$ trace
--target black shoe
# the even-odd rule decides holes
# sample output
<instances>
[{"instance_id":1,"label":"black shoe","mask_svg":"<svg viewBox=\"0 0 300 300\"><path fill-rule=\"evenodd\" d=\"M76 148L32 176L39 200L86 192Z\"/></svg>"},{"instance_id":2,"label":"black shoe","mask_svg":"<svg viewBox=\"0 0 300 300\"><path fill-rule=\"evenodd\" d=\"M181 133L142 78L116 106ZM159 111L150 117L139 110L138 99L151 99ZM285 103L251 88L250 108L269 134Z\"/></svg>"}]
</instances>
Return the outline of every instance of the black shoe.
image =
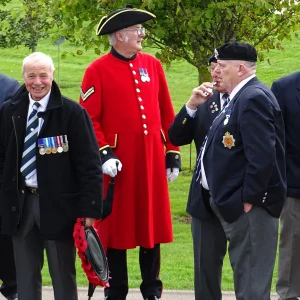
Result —
<instances>
[{"instance_id":1,"label":"black shoe","mask_svg":"<svg viewBox=\"0 0 300 300\"><path fill-rule=\"evenodd\" d=\"M278 300L298 300L298 298L296 297L284 299L280 297L279 296Z\"/></svg>"},{"instance_id":2,"label":"black shoe","mask_svg":"<svg viewBox=\"0 0 300 300\"><path fill-rule=\"evenodd\" d=\"M7 297L7 300L18 300L18 294L16 293L17 294L13 294Z\"/></svg>"},{"instance_id":3,"label":"black shoe","mask_svg":"<svg viewBox=\"0 0 300 300\"><path fill-rule=\"evenodd\" d=\"M150 296L145 299L146 300L159 300L161 299L156 296Z\"/></svg>"}]
</instances>

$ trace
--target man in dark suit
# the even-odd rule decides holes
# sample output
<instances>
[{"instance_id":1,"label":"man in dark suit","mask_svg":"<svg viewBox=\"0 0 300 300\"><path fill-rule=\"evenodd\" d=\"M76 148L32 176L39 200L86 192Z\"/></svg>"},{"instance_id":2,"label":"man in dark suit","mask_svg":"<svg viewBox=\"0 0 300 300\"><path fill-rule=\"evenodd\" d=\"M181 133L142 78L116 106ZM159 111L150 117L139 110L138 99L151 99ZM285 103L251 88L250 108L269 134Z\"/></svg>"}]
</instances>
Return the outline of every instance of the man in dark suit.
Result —
<instances>
[{"instance_id":1,"label":"man in dark suit","mask_svg":"<svg viewBox=\"0 0 300 300\"><path fill-rule=\"evenodd\" d=\"M211 244L215 246L212 256L218 261L222 261L221 250L215 251L220 240L226 238L229 242L228 250L234 274L234 283L237 300L269 300L272 276L276 253L278 226L278 218L282 209L286 188L285 181L284 126L281 112L275 97L269 89L255 77L257 54L255 50L251 45L243 43L228 43L217 48L215 54L218 64L214 71L219 87L230 94L230 102L214 120L211 128L200 149L197 161L196 171L191 184L190 197L197 205L198 217L206 223L208 233L202 241L203 248L207 247L206 251L210 251ZM199 102L203 102L208 98L205 87L200 87L197 92ZM205 300L221 300L221 294L214 297L212 293L204 297ZM217 222L211 222L215 215L219 220L222 226L216 226ZM207 290L212 290L211 282L204 281ZM204 189L210 194L210 198L202 196Z\"/></svg>"},{"instance_id":2,"label":"man in dark suit","mask_svg":"<svg viewBox=\"0 0 300 300\"><path fill-rule=\"evenodd\" d=\"M2 284L0 288L0 292L4 295L3 296L10 300L17 300L17 289L15 267L13 254L12 239L10 236L0 234L0 280L2 280ZM20 85L18 81L3 74L0 74L0 108L3 103L11 98L15 93L19 89ZM0 229L1 227L1 216L0 218Z\"/></svg>"},{"instance_id":3,"label":"man in dark suit","mask_svg":"<svg viewBox=\"0 0 300 300\"><path fill-rule=\"evenodd\" d=\"M3 103L12 97L19 88L20 86L19 82L15 79L9 77L3 74L0 74L0 107L1 107Z\"/></svg>"},{"instance_id":4,"label":"man in dark suit","mask_svg":"<svg viewBox=\"0 0 300 300\"><path fill-rule=\"evenodd\" d=\"M281 108L285 124L286 167L287 175L287 195L283 209L280 218L280 239L279 248L278 271L278 277L276 290L281 299L286 300L296 300L300 295L300 259L299 255L300 247L300 138L299 140L300 124L299 120L300 112L300 72L296 72L275 81L272 85L271 89L276 97Z\"/></svg>"},{"instance_id":5,"label":"man in dark suit","mask_svg":"<svg viewBox=\"0 0 300 300\"><path fill-rule=\"evenodd\" d=\"M259 81L256 77L256 68L257 54L254 47L245 43L234 42L225 44L217 48L215 54L218 64L214 71L218 77L220 86L230 93L230 101L228 105L213 123L203 150L199 155L201 159L196 171L196 181L209 191L211 196L209 205L220 220L229 245L228 249L230 259L234 274L234 283L237 300L250 300L254 299L269 300L272 276L275 261L278 236L278 221L283 205L286 192L285 160L284 145L284 125L281 111L277 101L271 90Z\"/></svg>"},{"instance_id":6,"label":"man in dark suit","mask_svg":"<svg viewBox=\"0 0 300 300\"><path fill-rule=\"evenodd\" d=\"M77 300L76 274L75 263L76 254L73 237L73 228L77 217L83 218L87 227L92 226L95 219L101 217L102 205L102 167L97 143L90 118L84 109L77 103L61 95L59 88L53 80L54 74L54 67L52 59L48 56L40 52L35 52L24 58L22 71L25 83L12 98L0 108L0 202L2 221L2 233L13 236L14 255L15 259L19 300L42 300L41 289L42 284L41 271L43 265L45 248L56 300Z\"/></svg>"},{"instance_id":7,"label":"man in dark suit","mask_svg":"<svg viewBox=\"0 0 300 300\"><path fill-rule=\"evenodd\" d=\"M193 239L194 261L194 287L196 300L211 299L221 299L221 278L223 261L226 251L226 247L227 241L219 220L212 212L208 204L210 195L208 191L200 188L199 184L195 185L195 177L193 177L191 184L187 207L187 212L192 216L191 229ZM212 83L204 83L193 91L189 101L185 104L177 115L169 130L169 136L172 143L179 146L189 144L194 141L198 155L206 135L213 121L225 105L226 91L219 86L218 78L214 75L214 70L217 65L217 61L213 54L209 60L209 65L212 78L214 85L214 90L211 96L202 97L201 90L205 91L210 95ZM203 218L201 213L203 204L206 208L210 213L210 218Z\"/></svg>"}]
</instances>

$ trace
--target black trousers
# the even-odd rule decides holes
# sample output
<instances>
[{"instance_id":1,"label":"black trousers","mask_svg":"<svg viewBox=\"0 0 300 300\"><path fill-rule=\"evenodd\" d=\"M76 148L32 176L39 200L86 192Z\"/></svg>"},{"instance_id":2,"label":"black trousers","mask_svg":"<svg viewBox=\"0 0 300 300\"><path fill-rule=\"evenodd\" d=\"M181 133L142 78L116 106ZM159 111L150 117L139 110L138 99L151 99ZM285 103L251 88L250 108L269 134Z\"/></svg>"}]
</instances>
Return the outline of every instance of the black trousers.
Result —
<instances>
[{"instance_id":1,"label":"black trousers","mask_svg":"<svg viewBox=\"0 0 300 300\"><path fill-rule=\"evenodd\" d=\"M0 280L3 282L1 288L0 286L0 291L3 295L4 297L8 297L8 296L17 292L16 275L15 267L13 250L12 237L10 236L0 234Z\"/></svg>"},{"instance_id":2,"label":"black trousers","mask_svg":"<svg viewBox=\"0 0 300 300\"><path fill-rule=\"evenodd\" d=\"M159 278L160 264L160 244L157 244L151 249L140 247L139 252L139 261L142 280L140 287L141 292L144 299L150 296L155 296L159 298L161 297L162 289L162 282ZM109 281L110 287L105 289L105 296L109 296L112 300L125 300L128 293L128 283L127 260L127 250L123 250L108 248L107 253L107 258L109 266L110 272L110 277L111 277Z\"/></svg>"}]
</instances>

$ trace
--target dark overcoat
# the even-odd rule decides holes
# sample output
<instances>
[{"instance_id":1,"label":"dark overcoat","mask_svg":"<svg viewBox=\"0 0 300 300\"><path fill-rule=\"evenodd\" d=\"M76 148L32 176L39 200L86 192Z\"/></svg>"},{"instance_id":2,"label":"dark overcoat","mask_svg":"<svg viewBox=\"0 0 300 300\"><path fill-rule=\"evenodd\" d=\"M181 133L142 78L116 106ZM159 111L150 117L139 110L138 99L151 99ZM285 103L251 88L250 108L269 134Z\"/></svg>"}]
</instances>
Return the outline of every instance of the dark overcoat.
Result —
<instances>
[{"instance_id":1,"label":"dark overcoat","mask_svg":"<svg viewBox=\"0 0 300 300\"><path fill-rule=\"evenodd\" d=\"M38 114L44 121L38 138L54 137L63 135L67 136L69 147L68 152L40 155L36 145L37 178L40 204L41 234L45 239L60 239L72 234L74 223L77 217L83 217L100 218L102 210L102 178L101 161L96 140L91 121L84 108L75 102L61 95L58 86L53 81L50 97L46 111ZM25 183L24 178L20 172L20 167L27 121L27 115L29 103L28 92L23 85L10 101L5 102L0 111L0 200L2 219L2 233L11 235L15 235L21 219L24 199L24 191Z\"/></svg>"},{"instance_id":2,"label":"dark overcoat","mask_svg":"<svg viewBox=\"0 0 300 300\"><path fill-rule=\"evenodd\" d=\"M281 108L285 124L286 157L287 187L287 196L295 198L300 198L300 150L300 140L299 136L300 130L300 123L299 119L300 117L300 72L296 72L275 81L272 85L271 89L276 97Z\"/></svg>"},{"instance_id":3,"label":"dark overcoat","mask_svg":"<svg viewBox=\"0 0 300 300\"><path fill-rule=\"evenodd\" d=\"M3 74L0 74L0 106L1 108L2 104L13 96L19 88L20 86L19 82L15 79L9 77Z\"/></svg>"}]
</instances>

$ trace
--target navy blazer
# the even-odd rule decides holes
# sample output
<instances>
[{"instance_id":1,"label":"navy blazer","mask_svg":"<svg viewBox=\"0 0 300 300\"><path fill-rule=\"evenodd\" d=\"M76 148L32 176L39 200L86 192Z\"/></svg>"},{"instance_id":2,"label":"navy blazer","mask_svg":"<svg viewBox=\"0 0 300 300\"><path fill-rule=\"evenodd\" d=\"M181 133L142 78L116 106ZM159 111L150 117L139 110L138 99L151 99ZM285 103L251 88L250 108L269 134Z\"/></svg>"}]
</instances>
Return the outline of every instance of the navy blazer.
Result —
<instances>
[{"instance_id":1,"label":"navy blazer","mask_svg":"<svg viewBox=\"0 0 300 300\"><path fill-rule=\"evenodd\" d=\"M239 91L231 101L225 112L213 123L207 142L203 159L205 171L211 195L225 221L234 222L244 212L243 203L249 203L263 207L274 217L279 217L282 209L286 193L286 180L284 144L284 125L281 111L278 102L270 89L260 82L257 78L253 78ZM225 137L235 141L231 148L224 146L223 142ZM230 115L227 123L225 122L226 116Z\"/></svg>"},{"instance_id":2,"label":"navy blazer","mask_svg":"<svg viewBox=\"0 0 300 300\"><path fill-rule=\"evenodd\" d=\"M200 148L213 121L220 111L220 95L218 92L214 92L213 96L204 103L198 107L195 117L191 118L188 114L184 105L180 111L176 116L168 132L170 140L174 145L180 146L192 143L194 141L196 147L197 155L198 156ZM208 219L213 215L209 204L209 193L203 193L199 183L196 184L194 174L190 187L186 211L192 216L201 219Z\"/></svg>"},{"instance_id":3,"label":"navy blazer","mask_svg":"<svg viewBox=\"0 0 300 300\"><path fill-rule=\"evenodd\" d=\"M286 157L287 186L287 196L296 198L300 198L300 137L299 139L300 130L300 72L296 72L275 81L272 85L271 89L276 97L281 108L284 120L285 126Z\"/></svg>"},{"instance_id":4,"label":"navy blazer","mask_svg":"<svg viewBox=\"0 0 300 300\"><path fill-rule=\"evenodd\" d=\"M18 81L3 74L0 74L0 107L1 107L3 103L11 98L16 92L19 89L20 85Z\"/></svg>"}]
</instances>

